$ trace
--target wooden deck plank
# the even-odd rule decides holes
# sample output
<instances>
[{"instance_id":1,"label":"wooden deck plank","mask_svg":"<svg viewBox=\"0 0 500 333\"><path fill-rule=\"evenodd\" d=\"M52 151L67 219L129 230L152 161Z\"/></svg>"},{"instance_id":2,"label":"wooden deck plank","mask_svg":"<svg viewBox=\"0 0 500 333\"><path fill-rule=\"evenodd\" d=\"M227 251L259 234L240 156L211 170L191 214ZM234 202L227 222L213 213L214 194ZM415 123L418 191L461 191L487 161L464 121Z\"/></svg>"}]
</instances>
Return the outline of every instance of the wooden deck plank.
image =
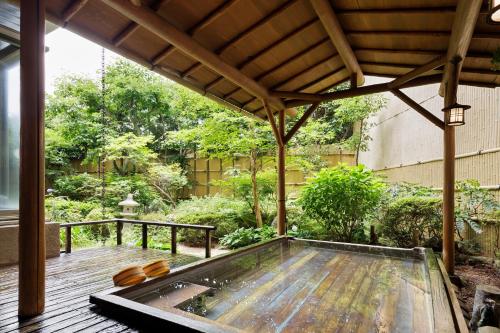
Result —
<instances>
[{"instance_id":1,"label":"wooden deck plank","mask_svg":"<svg viewBox=\"0 0 500 333\"><path fill-rule=\"evenodd\" d=\"M78 331L91 332L121 332L129 330L133 332L135 328L130 328L104 316L93 310L94 306L89 303L89 295L112 287L113 283L111 278L112 274L124 267L133 263L144 264L152 260L162 258L168 259L171 267L176 267L196 261L201 258L179 254L173 255L164 251L150 249L146 250L124 246L114 246L80 250L69 254L62 254L59 258L47 259L47 297L46 308L43 314L26 320L20 320L17 316L17 266L0 267L0 332L74 332Z\"/></svg>"}]
</instances>

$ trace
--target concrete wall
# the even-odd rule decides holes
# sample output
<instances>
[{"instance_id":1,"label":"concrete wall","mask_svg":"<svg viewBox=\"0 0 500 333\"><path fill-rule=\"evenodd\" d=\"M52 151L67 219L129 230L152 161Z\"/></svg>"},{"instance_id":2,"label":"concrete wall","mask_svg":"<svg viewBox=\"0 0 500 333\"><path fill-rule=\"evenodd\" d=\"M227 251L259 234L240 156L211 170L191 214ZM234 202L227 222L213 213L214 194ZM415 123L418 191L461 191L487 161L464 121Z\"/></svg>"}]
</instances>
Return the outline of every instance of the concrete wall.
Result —
<instances>
[{"instance_id":1,"label":"concrete wall","mask_svg":"<svg viewBox=\"0 0 500 333\"><path fill-rule=\"evenodd\" d=\"M16 264L18 261L18 236L19 226L15 224L7 224L5 225L0 225L0 266L5 265ZM59 227L59 223L46 223L46 254L47 258L59 256L60 252Z\"/></svg>"},{"instance_id":2,"label":"concrete wall","mask_svg":"<svg viewBox=\"0 0 500 333\"><path fill-rule=\"evenodd\" d=\"M386 175L389 181L408 181L436 187L442 187L442 164L443 144L442 131L392 95L387 95L390 99L388 106L369 120L373 123L370 133L373 138L369 145L369 151L360 153L360 162ZM500 88L494 89L460 86L458 93L458 102L473 106L466 114L466 125L456 128L456 148L457 158L456 171L457 179L463 179L474 178L479 180L483 186L494 187L500 185ZM438 84L428 86L408 89L403 91L442 120L443 99L438 95Z\"/></svg>"}]
</instances>

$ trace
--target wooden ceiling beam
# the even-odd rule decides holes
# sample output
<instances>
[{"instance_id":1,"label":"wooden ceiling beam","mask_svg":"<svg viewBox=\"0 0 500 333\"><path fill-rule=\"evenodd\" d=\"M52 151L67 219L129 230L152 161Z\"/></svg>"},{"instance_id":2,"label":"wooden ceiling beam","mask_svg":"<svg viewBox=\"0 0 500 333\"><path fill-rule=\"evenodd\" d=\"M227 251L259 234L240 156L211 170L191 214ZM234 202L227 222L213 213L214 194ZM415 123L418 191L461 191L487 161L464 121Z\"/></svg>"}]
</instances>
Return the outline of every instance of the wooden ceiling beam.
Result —
<instances>
[{"instance_id":1,"label":"wooden ceiling beam","mask_svg":"<svg viewBox=\"0 0 500 333\"><path fill-rule=\"evenodd\" d=\"M228 10L229 10L232 5L236 4L240 0L233 0L226 2L224 2L213 10L208 14L200 21L190 28L186 33L192 36L213 22L222 15ZM161 62L167 57L175 51L175 46L169 45L161 51L154 57L152 61L153 65L157 65Z\"/></svg>"},{"instance_id":2,"label":"wooden ceiling beam","mask_svg":"<svg viewBox=\"0 0 500 333\"><path fill-rule=\"evenodd\" d=\"M460 59L460 63L457 63L456 74L458 78L463 64L463 60L465 57L471 41L482 4L482 0L459 0L457 7L447 51L447 62L444 69L443 78L439 90L439 95L444 96L446 87L452 75L451 71L453 67L450 62Z\"/></svg>"},{"instance_id":3,"label":"wooden ceiling beam","mask_svg":"<svg viewBox=\"0 0 500 333\"><path fill-rule=\"evenodd\" d=\"M391 92L402 101L419 113L421 115L438 127L444 130L445 125L444 122L430 112L412 99L408 96L397 89L392 89Z\"/></svg>"},{"instance_id":4,"label":"wooden ceiling beam","mask_svg":"<svg viewBox=\"0 0 500 333\"><path fill-rule=\"evenodd\" d=\"M19 47L11 44L4 48L0 50L0 62L4 61L2 60L6 58L7 58L16 52L17 52L21 49Z\"/></svg>"},{"instance_id":5,"label":"wooden ceiling beam","mask_svg":"<svg viewBox=\"0 0 500 333\"><path fill-rule=\"evenodd\" d=\"M89 0L74 0L70 2L70 3L64 11L62 15L64 23L62 27L66 26L69 21L85 6L88 1Z\"/></svg>"},{"instance_id":6,"label":"wooden ceiling beam","mask_svg":"<svg viewBox=\"0 0 500 333\"><path fill-rule=\"evenodd\" d=\"M329 37L326 37L308 47L296 54L290 57L283 62L278 64L267 70L263 72L253 79L259 82L261 80L265 77L271 74L280 69L284 68L288 65L296 60L301 58L310 52L313 52L320 47L324 46L327 43L329 43ZM241 90L238 86L237 88L228 93L224 96L229 98ZM212 86L207 85L207 89Z\"/></svg>"},{"instance_id":7,"label":"wooden ceiling beam","mask_svg":"<svg viewBox=\"0 0 500 333\"><path fill-rule=\"evenodd\" d=\"M315 94L294 92L277 91L270 93L275 96L294 100L285 103L287 107L295 107L310 104L313 102L321 102L354 97L383 92L390 91L388 83L381 83L352 89L350 89L322 94ZM432 75L428 76L419 77L402 85L400 88L406 88L418 86L440 82L441 75Z\"/></svg>"},{"instance_id":8,"label":"wooden ceiling beam","mask_svg":"<svg viewBox=\"0 0 500 333\"><path fill-rule=\"evenodd\" d=\"M396 88L409 81L417 77L445 64L446 62L446 55L442 55L431 61L423 65L418 67L388 83L389 88L392 89Z\"/></svg>"},{"instance_id":9,"label":"wooden ceiling beam","mask_svg":"<svg viewBox=\"0 0 500 333\"><path fill-rule=\"evenodd\" d=\"M304 69L298 73L295 74L288 78L277 83L270 88L272 90L278 89L283 86L295 79L319 66L320 66L340 56L338 54L334 54L323 59ZM255 101L257 99L254 97L249 100L248 101L243 103L244 107ZM330 73L326 74L329 75ZM324 77L321 78L324 79Z\"/></svg>"},{"instance_id":10,"label":"wooden ceiling beam","mask_svg":"<svg viewBox=\"0 0 500 333\"><path fill-rule=\"evenodd\" d=\"M417 55L421 55L438 56L443 54L446 50L440 51L432 50L428 50L396 49L387 49L365 48L358 48L353 50L356 53L360 53L364 52L371 53L397 54L402 55L406 54ZM473 52L468 52L465 58L469 58L486 59L491 60L492 56L491 53L483 52L485 53Z\"/></svg>"},{"instance_id":11,"label":"wooden ceiling beam","mask_svg":"<svg viewBox=\"0 0 500 333\"><path fill-rule=\"evenodd\" d=\"M267 15L262 18L232 38L226 43L221 46L215 50L214 54L220 55L235 44L242 40L250 34L262 26L266 24L279 15L285 11L291 6L300 1L298 0L290 0L276 8ZM203 67L203 63L195 63L183 73L183 76L187 76L191 75L202 67Z\"/></svg>"},{"instance_id":12,"label":"wooden ceiling beam","mask_svg":"<svg viewBox=\"0 0 500 333\"><path fill-rule=\"evenodd\" d=\"M242 70L247 66L252 63L271 50L286 42L301 33L308 29L315 24L318 20L314 18L314 19L307 21L283 36L276 41L272 43L260 50L256 53L252 55L247 57L244 61L240 62L236 67L241 70ZM208 84L207 86L212 87L221 81L221 76Z\"/></svg>"},{"instance_id":13,"label":"wooden ceiling beam","mask_svg":"<svg viewBox=\"0 0 500 333\"><path fill-rule=\"evenodd\" d=\"M419 68L416 65L410 64L388 63L384 62L385 63L373 62L361 62L360 65L363 66L378 66L391 68L410 69L415 69ZM460 72L472 74L491 75L499 75L498 71L490 69L478 68L468 67L464 67ZM440 72L443 70L440 68L433 69ZM398 76L398 73L391 77Z\"/></svg>"},{"instance_id":14,"label":"wooden ceiling beam","mask_svg":"<svg viewBox=\"0 0 500 333\"><path fill-rule=\"evenodd\" d=\"M132 22L113 38L113 42L114 46L119 46L127 39L131 36L138 30L140 26L135 22ZM165 4L171 0L156 0L151 7L152 11L157 11Z\"/></svg>"},{"instance_id":15,"label":"wooden ceiling beam","mask_svg":"<svg viewBox=\"0 0 500 333\"><path fill-rule=\"evenodd\" d=\"M318 107L320 103L313 103L305 112L302 116L287 133L284 138L284 144L287 144L291 139L296 132L306 123L308 119L317 108Z\"/></svg>"},{"instance_id":16,"label":"wooden ceiling beam","mask_svg":"<svg viewBox=\"0 0 500 333\"><path fill-rule=\"evenodd\" d=\"M323 25L337 51L341 57L350 74L356 73L358 86L364 85L364 77L360 66L343 30L341 25L336 16L328 0L310 0L311 3L315 11Z\"/></svg>"},{"instance_id":17,"label":"wooden ceiling beam","mask_svg":"<svg viewBox=\"0 0 500 333\"><path fill-rule=\"evenodd\" d=\"M262 103L267 115L267 117L271 126L272 130L277 141L280 146L283 146L284 144L283 138L279 131L275 120L274 115L269 106L265 100L262 100Z\"/></svg>"},{"instance_id":18,"label":"wooden ceiling beam","mask_svg":"<svg viewBox=\"0 0 500 333\"><path fill-rule=\"evenodd\" d=\"M220 57L207 49L186 33L181 31L150 9L142 7L138 8L132 4L127 0L102 0L106 4L131 20L136 22L146 29L150 31L176 47L183 52L196 59L212 70L222 75L235 84L240 86L251 94L267 102L277 110L281 109L285 109L283 102L278 98L271 96L266 88L256 82L232 66L223 61Z\"/></svg>"}]
</instances>

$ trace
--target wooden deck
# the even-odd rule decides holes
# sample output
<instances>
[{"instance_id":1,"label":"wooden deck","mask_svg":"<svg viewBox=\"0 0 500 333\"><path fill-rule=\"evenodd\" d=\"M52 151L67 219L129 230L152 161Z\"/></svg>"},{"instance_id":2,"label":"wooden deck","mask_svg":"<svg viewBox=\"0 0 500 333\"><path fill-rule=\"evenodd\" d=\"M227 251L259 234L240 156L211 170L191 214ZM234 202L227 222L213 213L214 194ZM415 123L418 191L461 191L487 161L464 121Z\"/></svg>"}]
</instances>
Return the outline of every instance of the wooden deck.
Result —
<instances>
[{"instance_id":1,"label":"wooden deck","mask_svg":"<svg viewBox=\"0 0 500 333\"><path fill-rule=\"evenodd\" d=\"M0 332L131 332L135 329L123 325L98 313L96 308L89 303L89 295L109 288L113 286L111 276L122 267L135 263L142 264L155 259L165 258L169 260L171 267L176 267L196 261L197 257L179 254L173 255L164 251L118 246L80 250L70 254L62 254L59 258L47 259L46 298L46 306L45 311L42 315L26 320L19 320L17 316L17 287L18 271L17 266L11 266L0 268Z\"/></svg>"}]
</instances>

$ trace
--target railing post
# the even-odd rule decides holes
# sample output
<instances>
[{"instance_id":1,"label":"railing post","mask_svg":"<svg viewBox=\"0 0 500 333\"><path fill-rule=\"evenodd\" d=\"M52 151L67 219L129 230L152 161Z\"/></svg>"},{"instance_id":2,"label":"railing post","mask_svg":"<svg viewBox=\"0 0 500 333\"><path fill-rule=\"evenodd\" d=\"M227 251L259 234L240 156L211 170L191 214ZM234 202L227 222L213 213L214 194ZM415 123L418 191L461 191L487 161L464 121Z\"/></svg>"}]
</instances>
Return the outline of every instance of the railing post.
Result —
<instances>
[{"instance_id":1,"label":"railing post","mask_svg":"<svg viewBox=\"0 0 500 333\"><path fill-rule=\"evenodd\" d=\"M177 253L176 248L177 239L176 241L177 235L177 227L173 226L171 228L171 252L172 254L176 254Z\"/></svg>"},{"instance_id":2,"label":"railing post","mask_svg":"<svg viewBox=\"0 0 500 333\"><path fill-rule=\"evenodd\" d=\"M142 247L143 249L147 249L148 247L148 225L144 223L142 225Z\"/></svg>"},{"instance_id":3,"label":"railing post","mask_svg":"<svg viewBox=\"0 0 500 333\"><path fill-rule=\"evenodd\" d=\"M210 258L211 256L211 233L210 235L211 230L209 229L205 229L205 234L206 232L205 239L205 256L206 258Z\"/></svg>"},{"instance_id":4,"label":"railing post","mask_svg":"<svg viewBox=\"0 0 500 333\"><path fill-rule=\"evenodd\" d=\"M71 246L72 248L71 239L71 226L66 226L66 240L65 249L65 253L71 253Z\"/></svg>"},{"instance_id":5,"label":"railing post","mask_svg":"<svg viewBox=\"0 0 500 333\"><path fill-rule=\"evenodd\" d=\"M122 245L122 234L123 222L121 221L117 221L116 229L117 233L117 245Z\"/></svg>"}]
</instances>

